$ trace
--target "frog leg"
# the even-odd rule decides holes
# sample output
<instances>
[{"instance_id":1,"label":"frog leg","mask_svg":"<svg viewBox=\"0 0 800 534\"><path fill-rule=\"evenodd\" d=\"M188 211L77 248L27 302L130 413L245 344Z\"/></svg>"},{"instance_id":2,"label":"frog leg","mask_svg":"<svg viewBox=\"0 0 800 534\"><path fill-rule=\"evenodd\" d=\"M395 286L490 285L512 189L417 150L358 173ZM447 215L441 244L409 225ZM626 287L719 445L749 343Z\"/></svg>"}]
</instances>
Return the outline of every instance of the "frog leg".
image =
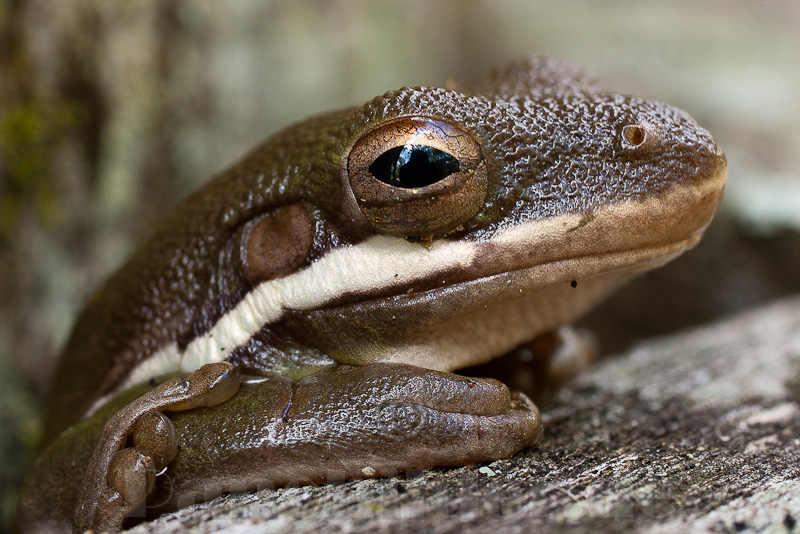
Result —
<instances>
[{"instance_id":1,"label":"frog leg","mask_svg":"<svg viewBox=\"0 0 800 534\"><path fill-rule=\"evenodd\" d=\"M539 439L542 429L538 410L523 394L513 393L497 380L472 378L400 364L379 363L362 366L336 365L295 381L277 378L244 384L232 400L215 407L176 414L171 418L181 443L180 452L164 477L159 477L147 509L149 517L201 501L207 501L223 493L271 488L293 484L315 484L347 479L396 475L400 472L437 466L455 466L506 458ZM225 428L224 432L208 431Z\"/></svg>"},{"instance_id":2,"label":"frog leg","mask_svg":"<svg viewBox=\"0 0 800 534\"><path fill-rule=\"evenodd\" d=\"M159 385L116 412L105 424L87 469L76 508L73 526L75 532L93 531L118 531L129 514L143 504L148 494L153 489L155 473L174 459L178 449L178 443L171 422L160 412L164 410L181 411L218 404L231 398L239 389L240 380L237 368L226 362L205 365L186 378L173 378ZM129 435L133 436L133 447L125 447Z\"/></svg>"},{"instance_id":3,"label":"frog leg","mask_svg":"<svg viewBox=\"0 0 800 534\"><path fill-rule=\"evenodd\" d=\"M558 391L560 387L592 365L596 359L598 352L596 340L589 331L563 326L555 330L544 333L501 357L484 364L460 370L459 374L471 376L490 376L507 384L510 388L524 392L539 402L545 401Z\"/></svg>"}]
</instances>

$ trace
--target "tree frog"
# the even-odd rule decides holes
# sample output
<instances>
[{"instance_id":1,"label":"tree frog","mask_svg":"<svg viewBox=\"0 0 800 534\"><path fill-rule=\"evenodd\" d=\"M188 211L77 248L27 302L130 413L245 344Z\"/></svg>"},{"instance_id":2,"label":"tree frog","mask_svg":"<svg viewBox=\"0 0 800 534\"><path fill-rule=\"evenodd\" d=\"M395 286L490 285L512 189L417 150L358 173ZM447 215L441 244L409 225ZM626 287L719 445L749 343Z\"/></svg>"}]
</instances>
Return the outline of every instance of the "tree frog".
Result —
<instances>
[{"instance_id":1,"label":"tree frog","mask_svg":"<svg viewBox=\"0 0 800 534\"><path fill-rule=\"evenodd\" d=\"M49 443L27 478L19 504L19 522L25 531L119 530L129 516L153 515L231 491L392 474L409 469L460 465L508 457L540 438L540 413L528 398L495 380L460 376L454 370L487 362L569 324L627 279L664 263L697 243L720 202L727 174L726 158L711 136L686 113L668 105L600 90L588 75L555 59L533 57L504 66L465 84L392 90L360 106L312 118L278 133L186 199L86 305L58 364L46 434Z\"/></svg>"}]
</instances>

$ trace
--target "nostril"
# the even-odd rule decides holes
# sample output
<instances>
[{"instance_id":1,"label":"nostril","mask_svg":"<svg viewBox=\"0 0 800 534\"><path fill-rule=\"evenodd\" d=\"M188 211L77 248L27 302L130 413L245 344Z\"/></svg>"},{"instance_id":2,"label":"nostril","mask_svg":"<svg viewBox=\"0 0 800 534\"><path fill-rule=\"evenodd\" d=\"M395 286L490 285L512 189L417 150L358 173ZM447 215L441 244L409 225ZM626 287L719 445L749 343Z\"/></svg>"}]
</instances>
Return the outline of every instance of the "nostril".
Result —
<instances>
[{"instance_id":1,"label":"nostril","mask_svg":"<svg viewBox=\"0 0 800 534\"><path fill-rule=\"evenodd\" d=\"M647 138L647 133L645 127L641 125L636 124L632 125L627 125L622 128L622 133L626 144L631 148L635 148L644 144Z\"/></svg>"}]
</instances>

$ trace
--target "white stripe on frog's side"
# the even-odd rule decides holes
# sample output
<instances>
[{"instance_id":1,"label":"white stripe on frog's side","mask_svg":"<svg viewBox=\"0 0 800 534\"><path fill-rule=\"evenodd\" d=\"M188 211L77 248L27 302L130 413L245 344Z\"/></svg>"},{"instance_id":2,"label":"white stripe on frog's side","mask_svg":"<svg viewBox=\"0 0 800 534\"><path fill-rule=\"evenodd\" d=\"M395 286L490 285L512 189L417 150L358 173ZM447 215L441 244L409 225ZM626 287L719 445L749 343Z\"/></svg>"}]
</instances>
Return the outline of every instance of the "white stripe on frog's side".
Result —
<instances>
[{"instance_id":1,"label":"white stripe on frog's side","mask_svg":"<svg viewBox=\"0 0 800 534\"><path fill-rule=\"evenodd\" d=\"M118 391L156 376L178 371L190 372L205 364L223 360L267 324L279 321L285 310L308 310L318 308L346 293L361 293L408 283L436 272L456 267L466 267L472 262L477 250L476 244L466 241L437 240L429 248L419 243L412 243L403 238L390 236L374 236L357 245L337 249L320 258L305 269L280 279L270 280L259 285L231 310L219 319L210 331L190 342L182 354L174 343L159 350L136 367Z\"/></svg>"}]
</instances>

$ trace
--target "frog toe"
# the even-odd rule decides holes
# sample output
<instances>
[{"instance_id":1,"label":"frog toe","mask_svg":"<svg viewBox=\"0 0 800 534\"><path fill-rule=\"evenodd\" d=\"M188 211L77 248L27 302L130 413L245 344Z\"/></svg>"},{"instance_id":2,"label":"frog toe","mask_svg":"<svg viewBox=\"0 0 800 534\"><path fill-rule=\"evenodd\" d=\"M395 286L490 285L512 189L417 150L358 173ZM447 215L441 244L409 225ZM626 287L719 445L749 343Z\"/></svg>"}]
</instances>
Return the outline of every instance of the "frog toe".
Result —
<instances>
[{"instance_id":1,"label":"frog toe","mask_svg":"<svg viewBox=\"0 0 800 534\"><path fill-rule=\"evenodd\" d=\"M535 444L541 438L542 426L538 409L524 394L514 392L509 395L504 411L494 414L475 413L468 410L454 411L443 411L421 405L394 405L381 411L381 421L385 427L384 439L389 438L390 447L396 449L386 456L409 468L423 468L435 466L455 466L510 457L525 447Z\"/></svg>"},{"instance_id":2,"label":"frog toe","mask_svg":"<svg viewBox=\"0 0 800 534\"><path fill-rule=\"evenodd\" d=\"M525 395L511 391L498 380L473 378L401 364L374 364L364 367L341 366L302 380L288 416L301 420L322 411L333 421L346 420L355 427L330 424L325 433L327 443L335 443L338 455L347 472L358 473L362 464L386 472L442 466L453 466L508 457L537 441L541 435L542 427L538 409ZM319 405L319 399L336 399L335 403Z\"/></svg>"},{"instance_id":3,"label":"frog toe","mask_svg":"<svg viewBox=\"0 0 800 534\"><path fill-rule=\"evenodd\" d=\"M154 411L146 414L137 421L131 432L132 441L135 448L145 451L152 460L156 471L160 471L175 459L178 452L178 441L173 424L165 414Z\"/></svg>"},{"instance_id":4,"label":"frog toe","mask_svg":"<svg viewBox=\"0 0 800 534\"><path fill-rule=\"evenodd\" d=\"M142 504L153 488L155 479L155 466L152 458L146 451L133 447L120 450L114 457L109 468L107 479L109 489L114 490L109 495L115 492L120 495L122 508L126 514L132 512Z\"/></svg>"}]
</instances>

